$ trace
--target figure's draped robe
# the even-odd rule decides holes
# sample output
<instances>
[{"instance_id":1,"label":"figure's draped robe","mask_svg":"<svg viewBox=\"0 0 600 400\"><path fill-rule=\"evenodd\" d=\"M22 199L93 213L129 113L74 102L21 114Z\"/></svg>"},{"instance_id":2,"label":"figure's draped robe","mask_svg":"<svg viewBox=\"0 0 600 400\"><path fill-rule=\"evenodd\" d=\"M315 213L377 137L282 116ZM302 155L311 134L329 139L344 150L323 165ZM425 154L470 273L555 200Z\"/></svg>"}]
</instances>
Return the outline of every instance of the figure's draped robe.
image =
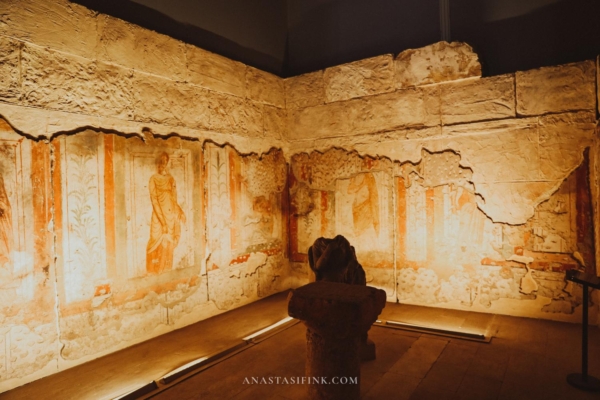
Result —
<instances>
[{"instance_id":1,"label":"figure's draped robe","mask_svg":"<svg viewBox=\"0 0 600 400\"><path fill-rule=\"evenodd\" d=\"M153 205L150 230L150 238L147 247L146 267L148 273L159 273L172 269L174 250L178 243L181 234L180 221L180 209L177 201L176 186L174 178L169 174L163 175L159 174L155 174L150 178L149 189ZM165 233L157 212L161 212L167 229Z\"/></svg>"}]
</instances>

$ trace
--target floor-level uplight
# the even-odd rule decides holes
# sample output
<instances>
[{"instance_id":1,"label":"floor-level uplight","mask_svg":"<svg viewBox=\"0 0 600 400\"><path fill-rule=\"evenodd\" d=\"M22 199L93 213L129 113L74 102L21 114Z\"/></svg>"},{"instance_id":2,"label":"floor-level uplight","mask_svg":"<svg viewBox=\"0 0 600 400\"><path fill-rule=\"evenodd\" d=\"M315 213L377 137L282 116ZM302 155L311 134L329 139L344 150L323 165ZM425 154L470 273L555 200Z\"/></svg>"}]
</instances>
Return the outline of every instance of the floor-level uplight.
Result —
<instances>
[{"instance_id":1,"label":"floor-level uplight","mask_svg":"<svg viewBox=\"0 0 600 400\"><path fill-rule=\"evenodd\" d=\"M256 338L267 333L268 332L273 330L295 319L291 317L287 317L257 332L243 338L244 341L251 341Z\"/></svg>"}]
</instances>

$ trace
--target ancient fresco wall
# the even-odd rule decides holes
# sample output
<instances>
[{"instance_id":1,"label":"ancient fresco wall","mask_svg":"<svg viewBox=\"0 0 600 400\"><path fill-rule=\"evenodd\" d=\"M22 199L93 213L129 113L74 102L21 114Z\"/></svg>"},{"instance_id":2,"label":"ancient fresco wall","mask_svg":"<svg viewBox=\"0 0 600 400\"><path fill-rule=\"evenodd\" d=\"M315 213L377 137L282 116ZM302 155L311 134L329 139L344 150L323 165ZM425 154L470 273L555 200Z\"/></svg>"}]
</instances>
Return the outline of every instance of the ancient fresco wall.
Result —
<instances>
[{"instance_id":1,"label":"ancient fresco wall","mask_svg":"<svg viewBox=\"0 0 600 400\"><path fill-rule=\"evenodd\" d=\"M483 78L478 59L469 46L459 43L440 43L394 55L383 55L284 80L226 58L87 9L66 0L9 0L0 2L0 280L0 392L307 281L306 251L316 237L343 234L350 239L372 285L385 289L390 301L576 321L580 318L581 294L576 286L564 285L564 270L585 266L591 273L600 254L598 107L598 65L591 61Z\"/></svg>"},{"instance_id":2,"label":"ancient fresco wall","mask_svg":"<svg viewBox=\"0 0 600 400\"><path fill-rule=\"evenodd\" d=\"M306 264L308 247L320 236L330 237L343 233L356 248L357 256L366 271L368 284L385 289L389 300L410 304L431 305L488 312L494 312L562 319L568 319L581 304L581 291L564 282L564 271L586 265L589 271L594 271L595 259L587 159L561 183L557 191L535 208L534 215L523 224L496 223L477 206L481 198L475 191L472 168L460 166L460 155L451 150L432 152L424 150L420 162L392 162L386 158L361 157L357 153L335 148L322 153L315 152L293 155L290 173L290 236L291 260L299 267Z\"/></svg>"},{"instance_id":3,"label":"ancient fresco wall","mask_svg":"<svg viewBox=\"0 0 600 400\"><path fill-rule=\"evenodd\" d=\"M355 248L357 257L365 270L368 284L385 290L389 299L395 299L394 268L394 248L392 162L384 159L361 158L355 153L349 153L340 149L333 149L323 153L313 152L309 154L304 153L293 156L290 171L290 238L291 260L295 262L306 263L308 249L318 237L333 237L339 234L344 235Z\"/></svg>"},{"instance_id":4,"label":"ancient fresco wall","mask_svg":"<svg viewBox=\"0 0 600 400\"><path fill-rule=\"evenodd\" d=\"M129 136L103 133L88 129L58 136L49 141L32 139L15 132L4 120L0 120L0 208L0 227L2 319L2 388L8 388L69 367L286 289L294 284L287 264L288 200L287 180L288 166L281 150L273 149L263 154L241 154L232 146L182 139L177 136L162 138Z\"/></svg>"},{"instance_id":5,"label":"ancient fresco wall","mask_svg":"<svg viewBox=\"0 0 600 400\"><path fill-rule=\"evenodd\" d=\"M12 0L0 2L0 226L0 392L225 311L296 285L287 261L287 163L284 157L286 118L283 80L273 75L64 0Z\"/></svg>"},{"instance_id":6,"label":"ancient fresco wall","mask_svg":"<svg viewBox=\"0 0 600 400\"><path fill-rule=\"evenodd\" d=\"M573 321L580 319L581 295L578 288L564 282L564 271L577 267L598 274L595 264L598 254L597 91L595 63L590 61L493 77L482 77L477 57L466 44L441 42L421 49L408 50L395 57L386 54L285 80L290 146L292 153L290 183L291 205L291 258L297 268L306 267L306 249L316 237L347 234L354 245L363 248L357 259L371 271L370 264L382 265L393 281L382 280L370 273L370 284L386 288L389 300L405 303ZM354 180L365 182L369 175L374 185L363 184L364 203L350 195ZM373 219L373 204L387 201L390 211ZM390 231L385 237L355 235L366 226L372 233L384 228ZM390 237L394 244L382 252ZM378 198L373 197L371 187L377 187Z\"/></svg>"},{"instance_id":7,"label":"ancient fresco wall","mask_svg":"<svg viewBox=\"0 0 600 400\"><path fill-rule=\"evenodd\" d=\"M202 153L200 144L173 139L146 144L139 139L86 131L73 135L63 135L50 142L31 140L16 133L3 119L1 127L2 175L0 188L2 239L2 388L18 385L25 378L31 380L186 324L210 314L205 278L200 275L203 252L203 201ZM156 230L159 219L168 225ZM156 216L158 208L162 210L160 218Z\"/></svg>"},{"instance_id":8,"label":"ancient fresco wall","mask_svg":"<svg viewBox=\"0 0 600 400\"><path fill-rule=\"evenodd\" d=\"M55 283L56 275L51 254L52 238L47 229L51 221L52 190L49 184L50 159L50 149L47 144L28 140L14 132L4 121L0 120L0 343L0 373L3 385L15 385L25 375L35 379L57 370L60 347L60 339L56 329L57 321L55 310L57 300Z\"/></svg>"},{"instance_id":9,"label":"ancient fresco wall","mask_svg":"<svg viewBox=\"0 0 600 400\"><path fill-rule=\"evenodd\" d=\"M210 313L205 277L201 277L201 267L204 254L202 149L199 143L174 138L143 141L139 139L88 131L73 135L63 135L52 141L53 153L54 221L56 233L57 281L59 300L59 332L62 345L61 360L66 365L136 341L143 337L151 337L185 324L185 320Z\"/></svg>"},{"instance_id":10,"label":"ancient fresco wall","mask_svg":"<svg viewBox=\"0 0 600 400\"><path fill-rule=\"evenodd\" d=\"M274 149L261 156L253 155L243 156L230 146L218 146L208 142L205 146L206 155L207 197L207 258L206 265L210 298L220 310L225 310L250 302L285 289L287 272L285 259L287 259L287 188L286 184L287 164L281 151Z\"/></svg>"},{"instance_id":11,"label":"ancient fresco wall","mask_svg":"<svg viewBox=\"0 0 600 400\"><path fill-rule=\"evenodd\" d=\"M398 166L395 176L397 203L397 277L399 301L418 304L444 304L451 307L506 312L507 299L539 302L541 313L572 314L581 303L581 293L564 283L564 271L580 267L580 262L593 268L595 256L591 242L593 235L589 210L590 191L586 181L588 170L586 162L567 178L550 198L536 207L534 215L524 224L511 225L492 221L478 206L470 169L460 167L458 155L450 151L432 154L426 151L420 164L405 163Z\"/></svg>"}]
</instances>

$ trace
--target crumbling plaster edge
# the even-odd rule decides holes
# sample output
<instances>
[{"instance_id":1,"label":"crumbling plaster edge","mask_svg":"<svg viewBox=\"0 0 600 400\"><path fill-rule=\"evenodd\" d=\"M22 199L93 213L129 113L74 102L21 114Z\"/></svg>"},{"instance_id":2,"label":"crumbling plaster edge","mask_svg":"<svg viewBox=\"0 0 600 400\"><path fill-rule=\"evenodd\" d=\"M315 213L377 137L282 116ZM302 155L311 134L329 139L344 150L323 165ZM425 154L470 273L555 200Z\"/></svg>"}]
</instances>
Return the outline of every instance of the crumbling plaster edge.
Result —
<instances>
[{"instance_id":1,"label":"crumbling plaster edge","mask_svg":"<svg viewBox=\"0 0 600 400\"><path fill-rule=\"evenodd\" d=\"M366 150L360 150L358 146L351 150L338 146L330 146L314 150L306 150L298 152L292 154L291 157L301 154L309 154L315 152L323 154L331 150L342 150L351 153L355 153L358 157L363 158L371 157L378 159L385 159L389 160L393 163L404 164L409 163L415 165L420 164L423 159L423 152L427 152L431 154L442 153L448 151L455 153L461 158L459 165L462 168L473 170L473 164L466 161L460 151L451 146L447 146L435 148L428 147L422 140L410 140L420 144L413 149L419 156L402 158L391 156L385 152L381 153L375 152L375 154ZM543 195L538 197L530 209L529 215L523 220L507 220L495 218L485 207L485 197L477 188L478 182L468 181L473 185L474 193L478 197L477 206L491 222L512 225L521 225L526 223L530 218L534 216L535 209L538 205L547 200L557 191L565 179L575 170L580 166L584 159L581 153L578 162L559 180L543 181L553 185ZM497 181L492 183L521 183L530 181ZM376 144L381 145L386 142L380 142ZM436 140L436 138L427 140Z\"/></svg>"},{"instance_id":2,"label":"crumbling plaster edge","mask_svg":"<svg viewBox=\"0 0 600 400\"><path fill-rule=\"evenodd\" d=\"M449 144L442 146L435 146L434 141L456 139L456 135L441 135L415 139L406 139L399 136L413 130L408 129L386 132L383 139L366 134L343 138L348 139L349 149L339 144L341 137L317 139L313 141L305 140L292 142L290 147L294 148L293 144L304 144L289 155L290 159L296 155L317 152L322 154L333 149L338 149L355 153L362 158L368 157L389 159L392 163L406 163L419 164L422 160L423 150L432 153L438 153L446 151L452 151L460 156L459 167L475 170L476 166L461 153L460 149ZM485 205L485 197L477 188L479 182L471 182L474 186L476 195L484 201L477 201L478 208L493 222L504 223L512 225L520 225L525 223L534 215L535 207L547 200L557 191L564 180L584 162L583 152L589 148L591 154L600 153L598 135L600 135L600 122L596 121L598 127L596 136L592 145L583 147L577 161L560 179L540 181L548 183L550 187L542 195L538 196L529 209L528 216L522 220L508 220L493 217ZM596 237L596 259L600 259L600 244L598 236L600 229L600 211L597 199L600 167L596 164L596 168L590 168L590 181L592 187L596 192L596 196L592 195L594 206L594 213ZM518 118L521 122L532 123L539 126L539 117ZM480 136L489 135L488 131L459 136ZM405 148L395 148L394 143L399 147L408 143L413 144L407 153ZM496 181L487 183L517 183L530 181ZM311 148L305 145L312 142ZM462 124L467 126L472 123ZM600 154L595 157L600 159ZM402 156L399 152L405 152Z\"/></svg>"},{"instance_id":3,"label":"crumbling plaster edge","mask_svg":"<svg viewBox=\"0 0 600 400\"><path fill-rule=\"evenodd\" d=\"M201 143L212 142L220 146L231 145L242 155L267 153L273 148L278 148L282 150L289 150L288 142L282 139L267 137L253 137L245 136L234 133L226 133L182 127L178 127L162 124L139 122L99 116L36 108L4 103L0 103L0 118L5 119L12 129L20 135L29 139L39 141L43 140L50 141L61 135L78 133L86 130L90 130L127 137L138 137L146 142L148 134L155 138L167 139L171 137L178 137L183 140L196 141Z\"/></svg>"},{"instance_id":4,"label":"crumbling plaster edge","mask_svg":"<svg viewBox=\"0 0 600 400\"><path fill-rule=\"evenodd\" d=\"M0 117L4 118L18 134L33 140L51 140L61 135L78 133L87 130L116 134L127 137L138 137L146 141L148 137L159 138L179 137L183 140L197 141L203 144L209 142L221 147L229 145L242 155L256 154L261 156L268 153L273 149L280 149L289 165L294 155L316 151L322 153L334 148L356 153L361 157L387 158L393 162L417 164L421 162L423 150L433 153L451 150L461 156L460 167L474 169L474 165L462 155L460 149L448 143L440 147L435 145L434 141L455 139L467 136L487 135L490 131L483 131L464 134L444 134L444 126L437 126L419 129L409 128L389 131L381 133L308 140L293 140L262 137L252 137L159 124L151 124L120 119L36 108L4 103L0 103ZM596 259L600 259L600 203L597 199L600 180L599 162L600 152L598 140L600 124L596 119L596 132L590 154L590 178L594 211L594 227L596 247ZM491 221L517 225L525 223L533 215L535 207L549 198L559 187L563 180L583 162L583 152L578 161L560 180L548 181L550 188L537 198L529 209L528 217L523 220L506 220L494 217L485 207L485 197L477 189L477 182L473 182L476 194L484 201L478 201L478 207ZM511 121L539 126L541 116L518 118ZM408 134L425 130L438 131L436 134L420 138L407 138ZM480 122L470 122L461 125L466 126L477 124ZM341 138L347 139L340 145ZM31 112L38 115L32 117ZM501 119L500 124L507 120ZM558 115L572 113L566 112Z\"/></svg>"},{"instance_id":5,"label":"crumbling plaster edge","mask_svg":"<svg viewBox=\"0 0 600 400\"><path fill-rule=\"evenodd\" d=\"M4 117L14 130L22 136L35 140L50 140L64 134L72 134L89 129L105 133L112 133L128 137L135 136L147 141L149 135L155 138L167 138L175 136L185 140L213 143L218 146L230 145L243 155L254 154L266 154L274 148L282 150L286 162L290 163L293 156L300 153L307 153L315 151L323 153L333 148L339 148L355 152L361 157L387 158L394 162L417 164L422 161L422 150L432 152L453 151L461 156L460 167L475 169L474 165L462 155L460 149L447 143L441 147L434 144L435 141L490 134L489 131L476 132L465 134L444 134L444 126L438 126L419 129L409 128L389 131L377 134L364 134L351 136L320 138L312 140L292 140L262 137L250 137L182 127L175 127L163 124L151 124L105 117L50 110L0 103L0 116ZM534 207L546 200L557 190L561 182L584 160L581 153L577 164L566 173L562 180L558 180L542 195L537 198L534 205L530 207L529 218L533 215ZM473 182L476 193L484 199L478 206L492 221L517 225L527 222L519 220L510 221L496 218L487 211L485 205L485 198L477 189L477 182ZM407 138L408 134L424 130L438 130L437 134L422 138ZM508 120L523 124L540 125L540 116ZM590 169L590 182L598 182L597 167ZM600 231L600 221L595 213L595 230ZM474 125L480 122L468 122L460 126ZM31 113L38 113L37 117L31 117ZM341 138L347 140L340 145ZM594 147L598 148L597 137ZM509 182L491 182L495 183L511 183ZM598 163L593 160L592 165ZM596 204L595 209L600 205Z\"/></svg>"}]
</instances>

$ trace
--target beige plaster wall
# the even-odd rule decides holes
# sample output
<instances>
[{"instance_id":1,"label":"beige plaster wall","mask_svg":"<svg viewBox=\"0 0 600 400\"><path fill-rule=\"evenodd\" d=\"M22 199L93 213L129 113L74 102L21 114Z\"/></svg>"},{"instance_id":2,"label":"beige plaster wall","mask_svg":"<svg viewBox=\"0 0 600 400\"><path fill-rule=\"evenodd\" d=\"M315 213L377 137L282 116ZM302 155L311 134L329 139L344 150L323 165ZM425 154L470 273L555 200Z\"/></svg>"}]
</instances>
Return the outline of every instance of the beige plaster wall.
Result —
<instances>
[{"instance_id":1,"label":"beige plaster wall","mask_svg":"<svg viewBox=\"0 0 600 400\"><path fill-rule=\"evenodd\" d=\"M288 79L281 78L63 0L8 0L0 2L0 191L2 247L0 253L0 392L307 281L306 245L319 236L347 235L354 244L371 284L385 289L390 301L576 321L581 313L581 292L563 283L564 271L588 260L600 247L589 242L591 229L598 235L598 60L484 78L477 57L467 44L443 42L398 54L379 56ZM170 201L172 223L165 233L153 218L153 201ZM590 192L593 217L578 210ZM160 155L169 155L166 173L160 174ZM164 233L163 250L154 246ZM589 171L591 185L582 184Z\"/></svg>"}]
</instances>

